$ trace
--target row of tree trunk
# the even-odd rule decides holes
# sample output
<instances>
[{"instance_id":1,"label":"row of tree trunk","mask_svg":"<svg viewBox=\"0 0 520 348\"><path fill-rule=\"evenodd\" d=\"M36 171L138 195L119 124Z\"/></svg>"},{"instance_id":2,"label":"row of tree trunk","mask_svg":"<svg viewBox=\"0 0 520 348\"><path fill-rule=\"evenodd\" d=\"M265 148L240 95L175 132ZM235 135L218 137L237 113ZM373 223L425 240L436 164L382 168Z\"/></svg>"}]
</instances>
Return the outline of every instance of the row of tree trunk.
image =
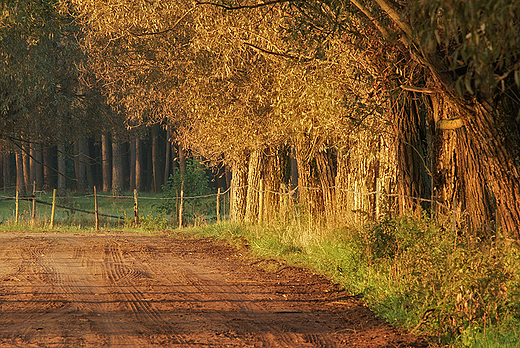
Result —
<instances>
[{"instance_id":1,"label":"row of tree trunk","mask_svg":"<svg viewBox=\"0 0 520 348\"><path fill-rule=\"evenodd\" d=\"M2 179L0 183L5 191L15 189L24 194L29 194L36 190L49 190L55 188L62 191L71 190L83 192L97 186L105 192L111 192L115 195L119 195L125 190L160 192L175 168L186 171L186 152L181 145L173 145L170 140L170 133L168 129L164 130L158 124L141 135L135 135L126 139L110 134L102 134L98 139L82 137L71 143L50 147L34 142L19 143L10 151L4 151L0 162Z\"/></svg>"}]
</instances>

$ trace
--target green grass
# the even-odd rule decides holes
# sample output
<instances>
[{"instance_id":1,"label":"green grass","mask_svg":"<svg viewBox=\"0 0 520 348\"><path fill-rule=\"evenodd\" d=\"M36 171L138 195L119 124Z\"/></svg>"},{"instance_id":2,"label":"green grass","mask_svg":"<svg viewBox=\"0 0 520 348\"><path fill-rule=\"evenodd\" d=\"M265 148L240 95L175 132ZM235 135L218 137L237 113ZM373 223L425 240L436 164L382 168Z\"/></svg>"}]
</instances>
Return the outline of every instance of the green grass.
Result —
<instances>
[{"instance_id":1,"label":"green grass","mask_svg":"<svg viewBox=\"0 0 520 348\"><path fill-rule=\"evenodd\" d=\"M178 206L173 199L164 199L164 194L138 193L138 203L140 226L137 230L144 230L148 231L170 229L178 226L178 217L176 213ZM18 225L15 224L15 199L0 199L0 229L26 229L43 230L48 229L51 216L51 205L36 204L35 225L32 224L32 201L20 200L19 207ZM109 193L98 193L98 207L99 213L121 217L120 219L100 216L100 230L119 229L132 230L134 218L134 200L132 192L126 192L118 197L114 197ZM187 198L184 205L184 217L185 225L194 226L217 222L215 197L211 196L206 198L191 199ZM61 208L55 208L54 229L78 231L84 230L88 231L94 229L95 223L95 215ZM60 205L94 212L95 208L94 194L77 194L68 192L57 196L56 203ZM52 193L38 193L36 196L37 200L52 203ZM15 197L15 192L0 194L0 198ZM223 200L221 206L222 218L226 218L225 202Z\"/></svg>"}]
</instances>

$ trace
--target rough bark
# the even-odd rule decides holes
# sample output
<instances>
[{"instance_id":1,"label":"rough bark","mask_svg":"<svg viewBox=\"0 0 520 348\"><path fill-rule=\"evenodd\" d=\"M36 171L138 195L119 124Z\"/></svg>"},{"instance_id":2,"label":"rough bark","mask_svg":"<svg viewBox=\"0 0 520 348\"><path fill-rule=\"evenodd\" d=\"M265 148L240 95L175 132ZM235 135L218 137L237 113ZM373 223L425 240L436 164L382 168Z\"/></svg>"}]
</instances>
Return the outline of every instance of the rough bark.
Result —
<instances>
[{"instance_id":1,"label":"rough bark","mask_svg":"<svg viewBox=\"0 0 520 348\"><path fill-rule=\"evenodd\" d=\"M298 180L299 200L303 215L310 221L315 222L322 221L324 211L323 194L316 169L316 160L312 154L313 152L312 145L305 136L296 143L296 156L298 168Z\"/></svg>"},{"instance_id":2,"label":"rough bark","mask_svg":"<svg viewBox=\"0 0 520 348\"><path fill-rule=\"evenodd\" d=\"M398 110L394 110L396 116L395 131L397 138L396 144L397 172L397 177L396 181L397 187L399 213L403 214L407 212L412 211L421 206L425 209L429 209L431 205L418 199L432 199L431 183L432 179L429 173L431 173L427 145L426 121L414 100L417 97L410 92L397 104ZM446 161L451 161L447 157ZM449 164L447 167L452 168Z\"/></svg>"},{"instance_id":3,"label":"rough bark","mask_svg":"<svg viewBox=\"0 0 520 348\"><path fill-rule=\"evenodd\" d=\"M331 223L335 222L336 216L335 205L336 207L336 198L335 179L337 172L336 154L331 148L330 150L317 152L315 160L316 162L316 173L319 179L323 200L326 222Z\"/></svg>"},{"instance_id":4,"label":"rough bark","mask_svg":"<svg viewBox=\"0 0 520 348\"><path fill-rule=\"evenodd\" d=\"M520 130L513 117L502 114L490 105L483 103L475 103L469 112L461 112L467 131L467 144L466 153L468 157L466 162L470 167L466 168L472 176L470 178L478 178L479 182L488 184L496 201L497 218L503 230L512 233L516 239L520 239ZM485 214L480 219L485 219L488 212L479 204L477 209L472 210L472 214ZM490 199L488 195L483 194L480 200ZM485 188L478 187L473 189L485 191Z\"/></svg>"},{"instance_id":5,"label":"rough bark","mask_svg":"<svg viewBox=\"0 0 520 348\"><path fill-rule=\"evenodd\" d=\"M230 215L233 222L240 222L244 220L245 216L247 201L247 184L248 162L248 156L244 154L234 161L232 168L231 197Z\"/></svg>"},{"instance_id":6,"label":"rough bark","mask_svg":"<svg viewBox=\"0 0 520 348\"><path fill-rule=\"evenodd\" d=\"M111 182L112 166L110 154L111 147L110 138L108 134L102 134L102 166L103 188L103 192L111 192Z\"/></svg>"},{"instance_id":7,"label":"rough bark","mask_svg":"<svg viewBox=\"0 0 520 348\"><path fill-rule=\"evenodd\" d=\"M252 223L258 222L259 208L260 185L260 181L262 177L262 165L263 160L262 149L256 149L250 154L249 159L248 167L247 184L247 196L245 217L245 221Z\"/></svg>"}]
</instances>

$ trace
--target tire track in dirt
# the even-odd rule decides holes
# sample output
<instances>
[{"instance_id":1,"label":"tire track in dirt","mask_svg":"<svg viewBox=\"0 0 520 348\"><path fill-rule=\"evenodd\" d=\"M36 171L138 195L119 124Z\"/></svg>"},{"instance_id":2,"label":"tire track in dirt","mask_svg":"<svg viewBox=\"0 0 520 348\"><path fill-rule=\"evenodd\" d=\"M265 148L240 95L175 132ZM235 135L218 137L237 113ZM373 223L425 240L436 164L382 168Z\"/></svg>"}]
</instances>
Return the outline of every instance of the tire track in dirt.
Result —
<instances>
[{"instance_id":1,"label":"tire track in dirt","mask_svg":"<svg viewBox=\"0 0 520 348\"><path fill-rule=\"evenodd\" d=\"M142 291L139 290L136 283L146 278L152 278L149 273L130 265L123 256L120 245L117 241L113 241L106 244L104 252L105 256L104 264L107 277L111 281L113 289L118 295L122 295L125 299L124 304L128 307L139 322L147 326L149 330L159 333L164 337L168 336L167 343L189 347L189 345L177 331L170 322L166 321L151 303L150 299L145 297Z\"/></svg>"},{"instance_id":2,"label":"tire track in dirt","mask_svg":"<svg viewBox=\"0 0 520 348\"><path fill-rule=\"evenodd\" d=\"M261 271L256 262L248 263L234 257L232 250L220 247L208 240L128 236L69 235L0 233L0 347L201 347L391 347L422 347L415 338L401 335L369 316L367 311L351 301L334 301L334 289L332 285L295 269L281 267L282 271Z\"/></svg>"},{"instance_id":3,"label":"tire track in dirt","mask_svg":"<svg viewBox=\"0 0 520 348\"><path fill-rule=\"evenodd\" d=\"M260 291L249 295L247 288L253 285L261 289L261 285L253 280L245 279L241 282L236 280L229 282L221 281L226 276L220 272L208 272L206 267L184 261L173 254L162 255L161 261L153 264L154 272L165 272L160 276L171 283L181 282L186 290L183 294L184 300L195 303L211 303L200 309L202 313L211 312L211 315L217 317L214 321L219 321L228 325L227 330L231 332L240 331L262 333L262 346L269 347L336 347L335 343L324 335L318 334L307 335L298 333L287 327L280 326L280 322L290 322L290 319L275 320L287 315L298 314L305 314L283 304L284 299L277 299L281 307L277 308L277 313L266 309L261 305L266 301L270 301L266 294L259 295ZM169 265L166 268L160 265ZM199 260L203 265L204 261Z\"/></svg>"}]
</instances>

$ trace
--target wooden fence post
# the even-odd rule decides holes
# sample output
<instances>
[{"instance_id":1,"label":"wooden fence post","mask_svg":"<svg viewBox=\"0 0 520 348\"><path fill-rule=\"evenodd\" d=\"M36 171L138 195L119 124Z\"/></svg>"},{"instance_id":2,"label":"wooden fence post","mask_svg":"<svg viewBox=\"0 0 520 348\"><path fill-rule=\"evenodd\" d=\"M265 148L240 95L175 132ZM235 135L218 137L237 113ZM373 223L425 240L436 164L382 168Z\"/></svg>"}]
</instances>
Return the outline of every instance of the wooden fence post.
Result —
<instances>
[{"instance_id":1,"label":"wooden fence post","mask_svg":"<svg viewBox=\"0 0 520 348\"><path fill-rule=\"evenodd\" d=\"M182 181L181 186L180 196L179 209L179 228L182 228L183 226L183 221L184 199L184 181Z\"/></svg>"},{"instance_id":2,"label":"wooden fence post","mask_svg":"<svg viewBox=\"0 0 520 348\"><path fill-rule=\"evenodd\" d=\"M220 204L221 192L221 188L219 187L218 189L216 203L216 204L217 222L221 222Z\"/></svg>"},{"instance_id":3,"label":"wooden fence post","mask_svg":"<svg viewBox=\"0 0 520 348\"><path fill-rule=\"evenodd\" d=\"M137 194L137 189L134 189L134 220L135 226L138 226L139 224L139 220L138 205L138 201L137 197L138 193Z\"/></svg>"},{"instance_id":4,"label":"wooden fence post","mask_svg":"<svg viewBox=\"0 0 520 348\"><path fill-rule=\"evenodd\" d=\"M32 217L31 222L32 220L32 224L34 227L36 220L35 222L36 208L36 183L34 180L33 185L33 192L32 209Z\"/></svg>"},{"instance_id":5,"label":"wooden fence post","mask_svg":"<svg viewBox=\"0 0 520 348\"><path fill-rule=\"evenodd\" d=\"M15 221L16 225L18 223L19 209L19 192L17 189L16 193L15 208Z\"/></svg>"},{"instance_id":6,"label":"wooden fence post","mask_svg":"<svg viewBox=\"0 0 520 348\"><path fill-rule=\"evenodd\" d=\"M51 212L50 229L53 229L55 213L56 201L56 189L54 189L53 192L53 199Z\"/></svg>"},{"instance_id":7,"label":"wooden fence post","mask_svg":"<svg viewBox=\"0 0 520 348\"><path fill-rule=\"evenodd\" d=\"M96 232L99 231L99 221L98 208L97 191L96 186L94 186L94 190L95 206L95 228Z\"/></svg>"}]
</instances>

